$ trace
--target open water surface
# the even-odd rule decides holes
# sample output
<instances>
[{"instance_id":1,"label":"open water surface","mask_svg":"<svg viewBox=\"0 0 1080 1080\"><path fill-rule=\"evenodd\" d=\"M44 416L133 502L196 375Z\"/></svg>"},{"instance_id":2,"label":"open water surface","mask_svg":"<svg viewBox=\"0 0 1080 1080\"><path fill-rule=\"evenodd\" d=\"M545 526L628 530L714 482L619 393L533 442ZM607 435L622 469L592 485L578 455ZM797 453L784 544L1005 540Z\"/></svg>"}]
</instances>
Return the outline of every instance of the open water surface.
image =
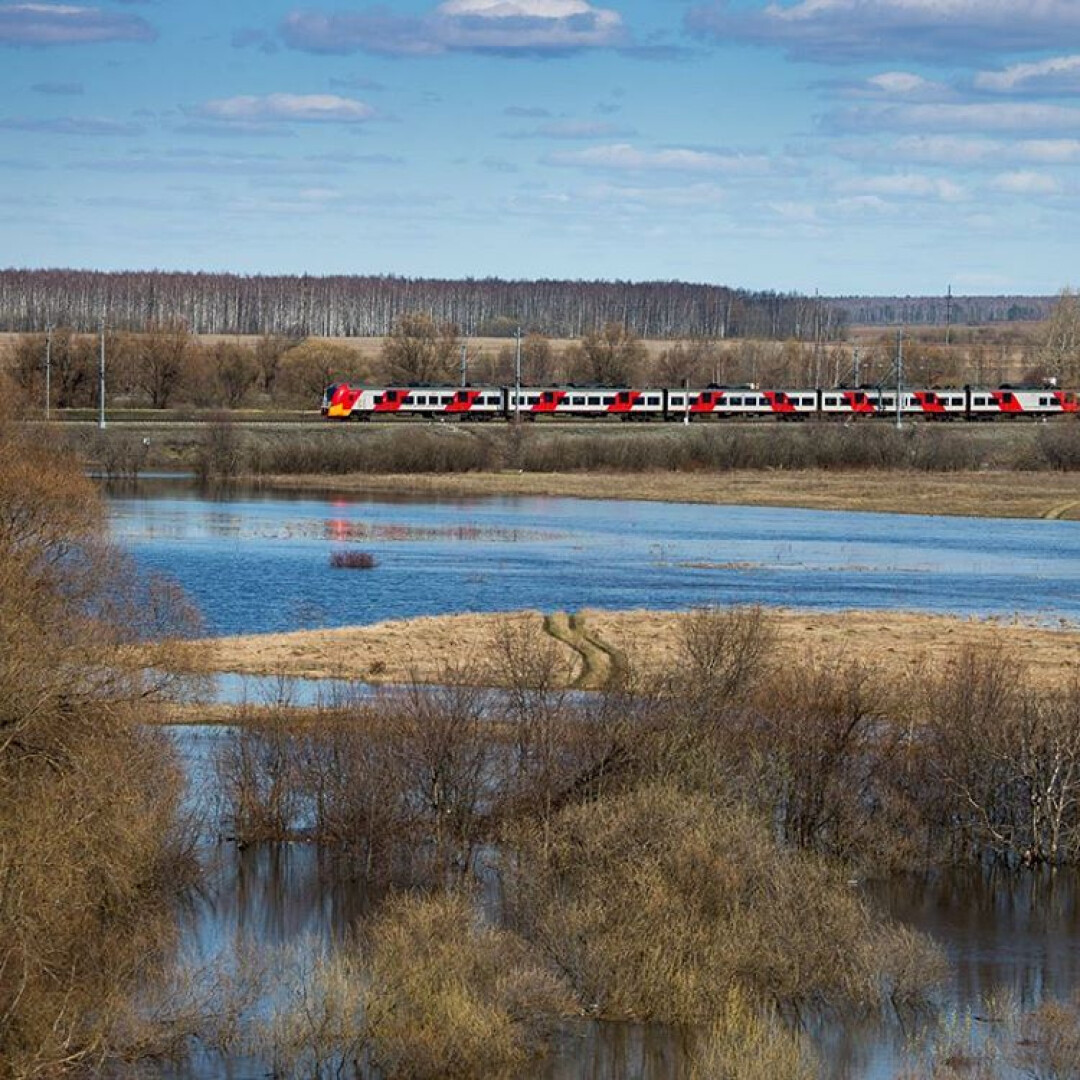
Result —
<instances>
[{"instance_id":1,"label":"open water surface","mask_svg":"<svg viewBox=\"0 0 1080 1080\"><path fill-rule=\"evenodd\" d=\"M144 568L175 576L199 605L211 634L254 633L371 623L391 618L518 609L575 610L586 607L682 609L705 604L756 603L828 609L883 608L974 615L1020 615L1052 621L1080 619L1080 524L1060 521L987 519L528 497L424 501L247 494L212 500L179 483L146 495L121 495L109 499L113 535ZM341 570L329 566L332 552L354 549L372 553L379 564L371 571Z\"/></svg>"}]
</instances>

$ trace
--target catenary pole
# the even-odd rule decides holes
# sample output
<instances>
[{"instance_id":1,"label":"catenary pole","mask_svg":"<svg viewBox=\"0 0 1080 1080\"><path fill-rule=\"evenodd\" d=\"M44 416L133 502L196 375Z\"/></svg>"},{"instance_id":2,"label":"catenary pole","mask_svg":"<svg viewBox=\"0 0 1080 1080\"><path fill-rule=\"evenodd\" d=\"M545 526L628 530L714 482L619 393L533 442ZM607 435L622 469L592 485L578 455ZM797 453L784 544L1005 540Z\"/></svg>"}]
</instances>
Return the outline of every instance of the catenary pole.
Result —
<instances>
[{"instance_id":1,"label":"catenary pole","mask_svg":"<svg viewBox=\"0 0 1080 1080\"><path fill-rule=\"evenodd\" d=\"M521 373L521 331L520 326L516 328L515 337L516 341L515 352L515 422L520 422Z\"/></svg>"},{"instance_id":2,"label":"catenary pole","mask_svg":"<svg viewBox=\"0 0 1080 1080\"><path fill-rule=\"evenodd\" d=\"M51 324L47 326L46 341L45 364L45 408L44 413L46 422L50 421L51 393L51 345L53 328Z\"/></svg>"},{"instance_id":3,"label":"catenary pole","mask_svg":"<svg viewBox=\"0 0 1080 1080\"><path fill-rule=\"evenodd\" d=\"M105 409L105 320L103 315L100 322L99 381L99 429L104 430L106 426Z\"/></svg>"}]
</instances>

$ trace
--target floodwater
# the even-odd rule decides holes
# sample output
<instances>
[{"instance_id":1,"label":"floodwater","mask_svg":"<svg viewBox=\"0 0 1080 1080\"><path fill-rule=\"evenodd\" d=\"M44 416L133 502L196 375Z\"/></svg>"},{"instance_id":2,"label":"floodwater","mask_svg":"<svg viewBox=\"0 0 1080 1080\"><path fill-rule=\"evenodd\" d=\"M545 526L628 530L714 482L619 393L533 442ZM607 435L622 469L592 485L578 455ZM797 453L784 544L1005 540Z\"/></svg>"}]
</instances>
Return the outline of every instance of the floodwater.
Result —
<instances>
[{"instance_id":1,"label":"floodwater","mask_svg":"<svg viewBox=\"0 0 1080 1080\"><path fill-rule=\"evenodd\" d=\"M211 634L253 633L359 624L424 615L521 609L576 610L585 607L683 609L707 604L756 603L827 609L877 608L978 615L1022 615L1051 621L1080 619L1080 526L1071 522L886 515L787 509L536 498L419 501L242 494L214 501L176 483L153 497L125 495L109 500L113 535L145 568L173 575L199 605ZM378 565L372 570L332 569L331 553L357 549L374 554Z\"/></svg>"},{"instance_id":2,"label":"floodwater","mask_svg":"<svg viewBox=\"0 0 1080 1080\"><path fill-rule=\"evenodd\" d=\"M879 910L933 936L944 948L952 965L950 977L940 996L940 1016L953 1031L969 1030L973 1046L1003 1032L987 1013L987 1001L1006 1002L1026 1013L1047 998L1067 999L1080 984L1080 874L1072 870L1040 873L970 870L854 883ZM182 916L188 952L206 960L241 942L277 948L342 937L371 907L362 885L336 869L314 843L258 844L242 850L231 844L212 845L207 888L187 906ZM684 1037L661 1025L580 1022L566 1025L557 1038L553 1055L535 1068L537 1080L668 1080L686 1059ZM934 1037L930 1016L807 1017L806 1025L821 1055L827 1080L891 1080L909 1063L921 1042ZM216 742L229 734L226 727L173 728L173 734L194 783L204 797L213 773L211 761ZM212 1066L199 1069L198 1080L219 1076Z\"/></svg>"},{"instance_id":3,"label":"floodwater","mask_svg":"<svg viewBox=\"0 0 1080 1080\"><path fill-rule=\"evenodd\" d=\"M241 494L214 501L176 483L150 494L128 494L109 500L113 534L143 568L171 574L203 610L209 633L246 633L356 624L417 615L514 609L665 608L743 602L825 608L895 608L943 613L1021 615L1051 622L1080 620L1080 527L1077 523L929 517L541 498L424 501ZM882 909L936 937L953 961L952 981L943 993L946 1010L978 1030L987 994L1002 995L1026 1009L1080 986L1080 878L1071 872L1050 877L966 874L859 884ZM258 845L244 850L216 844L207 887L183 912L185 937L194 952L212 956L230 941L282 945L341 934L366 910L367 900L356 884L330 873L315 844ZM566 1028L541 1076L548 1080L659 1080L675 1074L682 1056L680 1036L661 1027L583 1023ZM811 1027L833 1080L885 1080L899 1074L921 1025L916 1017L823 1023ZM175 738L200 786L213 789L209 755L223 728L178 728ZM330 554L351 548L371 552L378 565L369 571L334 570ZM236 684L225 696L247 696L252 684ZM225 1072L200 1068L202 1080ZM272 697L272 683L257 692Z\"/></svg>"}]
</instances>

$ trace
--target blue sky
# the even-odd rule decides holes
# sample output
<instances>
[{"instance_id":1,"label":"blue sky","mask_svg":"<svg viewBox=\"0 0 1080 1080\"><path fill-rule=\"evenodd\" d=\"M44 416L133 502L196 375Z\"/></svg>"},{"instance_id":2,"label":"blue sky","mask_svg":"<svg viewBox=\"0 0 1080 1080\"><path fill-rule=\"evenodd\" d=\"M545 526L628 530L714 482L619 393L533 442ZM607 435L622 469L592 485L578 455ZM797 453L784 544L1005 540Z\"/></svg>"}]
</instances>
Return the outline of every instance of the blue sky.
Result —
<instances>
[{"instance_id":1,"label":"blue sky","mask_svg":"<svg viewBox=\"0 0 1080 1080\"><path fill-rule=\"evenodd\" d=\"M404 275L670 279L820 293L1052 293L1075 281L1080 169L1080 0L601 0L399 0L379 6L320 0L134 0L90 3L0 2L0 266L227 270L245 273L395 273Z\"/></svg>"}]
</instances>

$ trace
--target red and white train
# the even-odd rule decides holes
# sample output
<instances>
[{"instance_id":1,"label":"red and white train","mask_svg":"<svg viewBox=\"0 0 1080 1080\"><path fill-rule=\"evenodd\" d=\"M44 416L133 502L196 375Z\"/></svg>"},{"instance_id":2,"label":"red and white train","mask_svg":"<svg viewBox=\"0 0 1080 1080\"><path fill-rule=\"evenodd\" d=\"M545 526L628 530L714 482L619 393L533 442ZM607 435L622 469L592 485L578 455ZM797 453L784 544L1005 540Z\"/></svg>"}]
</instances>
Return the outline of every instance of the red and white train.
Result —
<instances>
[{"instance_id":1,"label":"red and white train","mask_svg":"<svg viewBox=\"0 0 1080 1080\"><path fill-rule=\"evenodd\" d=\"M898 409L896 389L760 389L756 387L711 387L702 389L577 387L573 386L539 387L471 386L460 387L420 386L364 387L341 383L325 388L321 413L330 420L366 420L395 417L470 419L563 418L688 421L702 419L772 418L794 420L902 416L906 418L976 420L1000 418L1044 418L1078 413L1077 393L1053 388L1016 387L939 389L903 388Z\"/></svg>"}]
</instances>

